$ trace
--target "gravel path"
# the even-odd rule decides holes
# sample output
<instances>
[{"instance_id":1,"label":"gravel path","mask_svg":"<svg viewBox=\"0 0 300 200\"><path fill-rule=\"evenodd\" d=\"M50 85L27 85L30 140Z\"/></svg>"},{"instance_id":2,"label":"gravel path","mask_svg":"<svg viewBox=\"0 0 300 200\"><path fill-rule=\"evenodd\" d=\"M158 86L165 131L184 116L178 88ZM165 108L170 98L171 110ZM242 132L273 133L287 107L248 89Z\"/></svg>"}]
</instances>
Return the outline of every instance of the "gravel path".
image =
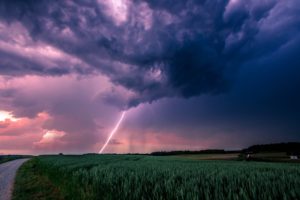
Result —
<instances>
[{"instance_id":1,"label":"gravel path","mask_svg":"<svg viewBox=\"0 0 300 200\"><path fill-rule=\"evenodd\" d=\"M11 161L1 164L0 165L0 200L10 200L12 192L14 180L16 173L17 169L26 161L29 159L19 159L17 160Z\"/></svg>"}]
</instances>

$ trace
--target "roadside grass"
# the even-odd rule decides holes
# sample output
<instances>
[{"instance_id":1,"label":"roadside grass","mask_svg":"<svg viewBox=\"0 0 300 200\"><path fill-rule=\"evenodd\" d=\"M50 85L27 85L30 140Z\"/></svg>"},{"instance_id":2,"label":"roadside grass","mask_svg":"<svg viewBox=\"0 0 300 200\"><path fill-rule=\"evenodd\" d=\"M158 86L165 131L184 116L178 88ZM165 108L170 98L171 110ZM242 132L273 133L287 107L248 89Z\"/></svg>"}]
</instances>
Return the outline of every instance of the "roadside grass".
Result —
<instances>
[{"instance_id":1,"label":"roadside grass","mask_svg":"<svg viewBox=\"0 0 300 200\"><path fill-rule=\"evenodd\" d=\"M14 160L19 159L25 158L29 158L33 156L16 155L1 155L0 158L0 164Z\"/></svg>"},{"instance_id":2,"label":"roadside grass","mask_svg":"<svg viewBox=\"0 0 300 200\"><path fill-rule=\"evenodd\" d=\"M16 177L14 187L13 196L12 200L62 200L64 199L60 193L58 187L54 186L47 176L43 175L40 170L37 166L39 161L37 158L33 158L22 165L18 171Z\"/></svg>"}]
</instances>

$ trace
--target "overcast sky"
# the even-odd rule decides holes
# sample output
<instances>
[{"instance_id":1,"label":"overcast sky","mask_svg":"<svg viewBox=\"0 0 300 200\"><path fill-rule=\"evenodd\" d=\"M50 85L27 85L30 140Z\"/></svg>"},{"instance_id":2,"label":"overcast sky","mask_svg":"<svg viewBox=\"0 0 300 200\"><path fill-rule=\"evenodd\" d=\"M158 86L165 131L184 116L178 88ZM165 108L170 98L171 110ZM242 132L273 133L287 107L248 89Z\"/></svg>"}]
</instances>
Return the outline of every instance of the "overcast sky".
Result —
<instances>
[{"instance_id":1,"label":"overcast sky","mask_svg":"<svg viewBox=\"0 0 300 200\"><path fill-rule=\"evenodd\" d=\"M239 149L254 144L293 141L300 141L300 0L294 0L157 0L78 0L70 1L52 0L0 0L0 153L28 153L33 154L65 152L72 153L98 152L121 116L121 111L126 111L126 117L104 152L122 153L131 152L148 152L162 150L189 150L212 148Z\"/></svg>"}]
</instances>

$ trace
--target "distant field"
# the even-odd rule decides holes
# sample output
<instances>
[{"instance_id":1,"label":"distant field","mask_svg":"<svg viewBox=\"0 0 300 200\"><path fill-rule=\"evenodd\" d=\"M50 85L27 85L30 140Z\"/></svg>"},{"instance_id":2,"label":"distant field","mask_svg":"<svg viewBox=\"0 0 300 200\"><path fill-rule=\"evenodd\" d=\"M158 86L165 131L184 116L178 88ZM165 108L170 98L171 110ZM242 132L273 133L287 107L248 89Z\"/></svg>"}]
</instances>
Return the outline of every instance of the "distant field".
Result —
<instances>
[{"instance_id":1,"label":"distant field","mask_svg":"<svg viewBox=\"0 0 300 200\"><path fill-rule=\"evenodd\" d=\"M259 153L251 154L251 160L257 161L274 162L287 162L296 163L300 163L300 160L292 160L291 161L290 156L288 156L286 152L261 152Z\"/></svg>"},{"instance_id":2,"label":"distant field","mask_svg":"<svg viewBox=\"0 0 300 200\"><path fill-rule=\"evenodd\" d=\"M208 161L189 159L181 157L166 156L162 157L127 155L85 155L83 156L44 156L35 158L23 165L20 170L17 176L14 197L15 200L40 199L87 199L175 199L205 199L209 200L234 199L300 199L300 165L295 163L274 163L216 160Z\"/></svg>"},{"instance_id":3,"label":"distant field","mask_svg":"<svg viewBox=\"0 0 300 200\"><path fill-rule=\"evenodd\" d=\"M177 155L173 157L185 158L197 160L235 160L239 158L239 153L231 153L227 154L194 154L178 155Z\"/></svg>"},{"instance_id":4,"label":"distant field","mask_svg":"<svg viewBox=\"0 0 300 200\"><path fill-rule=\"evenodd\" d=\"M185 154L170 156L173 157L182 158L196 160L238 160L242 161L243 160L247 160L246 158L246 154L234 153L222 153L220 154ZM289 156L288 156L286 152L261 152L263 153L259 153L251 154L250 160L253 161L275 162L285 162L296 163L300 163L300 160L291 160Z\"/></svg>"}]
</instances>

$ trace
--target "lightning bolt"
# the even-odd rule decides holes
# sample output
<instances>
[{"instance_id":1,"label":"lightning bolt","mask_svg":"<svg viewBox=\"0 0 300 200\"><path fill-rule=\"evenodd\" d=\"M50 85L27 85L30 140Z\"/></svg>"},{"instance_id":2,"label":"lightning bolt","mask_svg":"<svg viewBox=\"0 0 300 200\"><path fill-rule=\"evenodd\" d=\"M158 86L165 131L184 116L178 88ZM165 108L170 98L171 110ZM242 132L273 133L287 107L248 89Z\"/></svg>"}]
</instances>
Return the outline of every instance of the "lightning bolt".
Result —
<instances>
[{"instance_id":1,"label":"lightning bolt","mask_svg":"<svg viewBox=\"0 0 300 200\"><path fill-rule=\"evenodd\" d=\"M100 151L99 150L100 155L104 150L108 144L112 137L118 129L125 116L126 112L127 111L123 111L121 116L119 120L112 131L111 132L108 138L105 143L102 147Z\"/></svg>"}]
</instances>

